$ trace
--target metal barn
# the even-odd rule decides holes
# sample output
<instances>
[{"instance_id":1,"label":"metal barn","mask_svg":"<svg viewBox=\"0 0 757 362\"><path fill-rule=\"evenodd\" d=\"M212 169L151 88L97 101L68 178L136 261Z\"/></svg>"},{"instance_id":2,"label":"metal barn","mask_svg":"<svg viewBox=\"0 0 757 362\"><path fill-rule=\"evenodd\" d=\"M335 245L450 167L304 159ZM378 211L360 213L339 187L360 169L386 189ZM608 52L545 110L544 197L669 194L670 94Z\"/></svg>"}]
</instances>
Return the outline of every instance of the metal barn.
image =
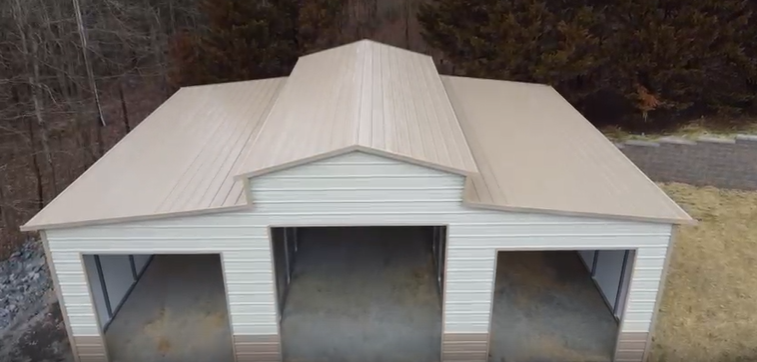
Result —
<instances>
[{"instance_id":1,"label":"metal barn","mask_svg":"<svg viewBox=\"0 0 757 362\"><path fill-rule=\"evenodd\" d=\"M430 57L370 41L361 41L301 57L289 77L181 88L22 228L41 233L74 353L79 362L144 360L257 361L329 360L334 361L487 361L588 360L642 361L647 353L676 226L694 222L550 86L440 75Z\"/></svg>"}]
</instances>

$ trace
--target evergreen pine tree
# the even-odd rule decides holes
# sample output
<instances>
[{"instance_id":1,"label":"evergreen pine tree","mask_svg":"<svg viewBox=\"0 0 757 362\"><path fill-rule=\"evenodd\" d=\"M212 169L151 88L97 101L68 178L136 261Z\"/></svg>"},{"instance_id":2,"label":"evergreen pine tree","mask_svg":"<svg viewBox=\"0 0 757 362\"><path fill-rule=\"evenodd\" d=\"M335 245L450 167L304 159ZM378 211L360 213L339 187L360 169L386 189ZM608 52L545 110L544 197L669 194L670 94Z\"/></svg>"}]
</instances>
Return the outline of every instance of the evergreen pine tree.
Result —
<instances>
[{"instance_id":1,"label":"evergreen pine tree","mask_svg":"<svg viewBox=\"0 0 757 362\"><path fill-rule=\"evenodd\" d=\"M619 0L607 9L608 26L605 30L604 52L607 59L604 79L611 88L635 102L638 108L644 107L645 93L654 97L657 103L655 107L682 110L694 106L702 110L722 110L741 107L753 101L755 93L749 90L744 78L754 74L755 60L749 53L749 47L754 48L754 32L748 25L751 15L747 0L702 0L694 1L672 0Z\"/></svg>"},{"instance_id":2,"label":"evergreen pine tree","mask_svg":"<svg viewBox=\"0 0 757 362\"><path fill-rule=\"evenodd\" d=\"M746 0L620 0L607 4L598 0L478 0L432 0L420 9L419 20L424 29L424 38L432 46L440 50L462 75L546 83L553 85L572 101L579 101L589 95L613 93L624 97L644 115L659 109L684 110L693 108L702 111L742 110L757 100L757 2Z\"/></svg>"},{"instance_id":3,"label":"evergreen pine tree","mask_svg":"<svg viewBox=\"0 0 757 362\"><path fill-rule=\"evenodd\" d=\"M304 54L310 53L339 45L342 38L341 30L343 25L345 2L342 0L306 0L302 2L299 12L299 32L298 37L301 53Z\"/></svg>"},{"instance_id":4,"label":"evergreen pine tree","mask_svg":"<svg viewBox=\"0 0 757 362\"><path fill-rule=\"evenodd\" d=\"M263 78L288 75L299 54L297 33L299 3L295 0L269 0L265 1L243 0L201 0L200 7L203 13L207 18L208 26L200 32L184 32L175 39L171 51L174 68L171 79L175 85L181 86Z\"/></svg>"},{"instance_id":5,"label":"evergreen pine tree","mask_svg":"<svg viewBox=\"0 0 757 362\"><path fill-rule=\"evenodd\" d=\"M428 44L440 50L455 67L455 72L463 75L520 81L547 83L553 85L571 100L579 100L597 90L592 78L602 61L597 56L599 43L594 31L603 21L600 13L576 0L557 1L537 0L481 0L477 1L461 0L433 0L420 6L418 18L423 28L423 37Z\"/></svg>"}]
</instances>

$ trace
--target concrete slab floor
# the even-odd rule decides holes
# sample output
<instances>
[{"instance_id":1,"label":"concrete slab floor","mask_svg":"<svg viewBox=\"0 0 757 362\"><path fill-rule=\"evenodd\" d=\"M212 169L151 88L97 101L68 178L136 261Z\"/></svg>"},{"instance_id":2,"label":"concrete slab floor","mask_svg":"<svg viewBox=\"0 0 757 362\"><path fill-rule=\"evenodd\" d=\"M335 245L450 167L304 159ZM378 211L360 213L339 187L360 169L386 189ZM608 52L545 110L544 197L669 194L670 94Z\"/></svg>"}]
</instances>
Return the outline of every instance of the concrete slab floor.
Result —
<instances>
[{"instance_id":1,"label":"concrete slab floor","mask_svg":"<svg viewBox=\"0 0 757 362\"><path fill-rule=\"evenodd\" d=\"M493 320L489 362L546 362L611 361L617 334L617 323L575 251L549 251L545 252L499 252L493 310Z\"/></svg>"},{"instance_id":2,"label":"concrete slab floor","mask_svg":"<svg viewBox=\"0 0 757 362\"><path fill-rule=\"evenodd\" d=\"M439 360L441 335L441 300L437 290L428 229L410 228L309 228L300 230L300 243L282 321L282 341L285 362L376 362L380 361L403 362L430 362Z\"/></svg>"},{"instance_id":3,"label":"concrete slab floor","mask_svg":"<svg viewBox=\"0 0 757 362\"><path fill-rule=\"evenodd\" d=\"M111 362L187 362L233 362L233 350L220 257L216 255L156 255L106 332L106 342Z\"/></svg>"}]
</instances>

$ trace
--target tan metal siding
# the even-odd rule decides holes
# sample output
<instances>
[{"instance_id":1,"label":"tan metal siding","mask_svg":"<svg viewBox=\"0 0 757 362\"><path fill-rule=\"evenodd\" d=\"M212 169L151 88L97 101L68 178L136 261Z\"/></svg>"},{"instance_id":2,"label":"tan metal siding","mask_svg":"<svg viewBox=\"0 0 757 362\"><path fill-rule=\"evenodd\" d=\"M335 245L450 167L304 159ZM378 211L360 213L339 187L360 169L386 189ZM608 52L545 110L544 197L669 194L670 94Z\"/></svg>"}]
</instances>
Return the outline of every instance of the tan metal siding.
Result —
<instances>
[{"instance_id":1,"label":"tan metal siding","mask_svg":"<svg viewBox=\"0 0 757 362\"><path fill-rule=\"evenodd\" d=\"M107 358L105 349L99 337L91 337L81 336L73 338L76 348L77 353L74 357L79 359L79 362L106 362Z\"/></svg>"},{"instance_id":2,"label":"tan metal siding","mask_svg":"<svg viewBox=\"0 0 757 362\"><path fill-rule=\"evenodd\" d=\"M233 215L216 215L160 220L98 227L52 230L47 232L50 245L50 255L57 272L59 290L69 318L72 335L87 341L86 350L104 350L105 348L86 281L80 253L91 254L126 254L147 253L151 254L172 253L220 253L222 257L232 331L236 340L248 335L273 338L278 335L271 283L273 277L266 229L248 225L243 218ZM234 346L239 361L249 360L249 354L245 354L245 346ZM82 361L93 357L77 350Z\"/></svg>"},{"instance_id":3,"label":"tan metal siding","mask_svg":"<svg viewBox=\"0 0 757 362\"><path fill-rule=\"evenodd\" d=\"M51 276L56 297L58 299L60 308L65 326L66 332L75 362L81 362L78 351L78 343L73 334L68 315L68 309L62 295L59 279L55 265L52 260L48 241L45 232L41 232L40 235L41 240L45 254L46 260ZM84 346L82 347L86 348L88 347Z\"/></svg>"},{"instance_id":4,"label":"tan metal siding","mask_svg":"<svg viewBox=\"0 0 757 362\"><path fill-rule=\"evenodd\" d=\"M662 293L661 288L664 281L664 268L669 245L654 248L642 248L637 251L625 309L621 323L615 359L620 362L642 361L651 345L651 334L658 300Z\"/></svg>"},{"instance_id":5,"label":"tan metal siding","mask_svg":"<svg viewBox=\"0 0 757 362\"><path fill-rule=\"evenodd\" d=\"M618 338L618 340L614 357L614 362L639 362L644 360L645 352L649 347L649 332L620 332Z\"/></svg>"},{"instance_id":6,"label":"tan metal siding","mask_svg":"<svg viewBox=\"0 0 757 362\"><path fill-rule=\"evenodd\" d=\"M474 334L468 333L464 334L444 333L442 339L442 347L441 360L447 362L466 361L488 361L489 348L488 347L489 337L488 333L480 333Z\"/></svg>"},{"instance_id":7,"label":"tan metal siding","mask_svg":"<svg viewBox=\"0 0 757 362\"><path fill-rule=\"evenodd\" d=\"M496 250L585 249L616 249L641 248L636 269L653 279L656 275L646 268L653 267L669 241L670 225L473 209L462 205L464 177L363 153L354 153L257 177L250 182L254 207L250 210L211 215L52 231L50 236L54 262L65 269L78 252L160 253L175 252L222 252L233 331L236 342L237 356L240 361L256 360L254 356L269 358L273 344L278 345L277 311L267 230L269 226L359 225L448 225L448 240L442 356L444 361L484 361L489 347L481 342L488 339ZM81 271L72 266L63 277L70 283L61 285L66 302L82 307L76 322L75 334L96 335L95 316L87 307L92 304L82 297ZM634 331L649 325L648 306L643 298L656 295L645 280L640 280L631 286L628 307L631 318L622 331ZM370 171L379 165L385 173L377 174Z\"/></svg>"},{"instance_id":8,"label":"tan metal siding","mask_svg":"<svg viewBox=\"0 0 757 362\"><path fill-rule=\"evenodd\" d=\"M236 349L237 362L277 362L281 360L280 351L280 337L276 335L254 336L256 335L243 335L239 336L234 336L234 342Z\"/></svg>"},{"instance_id":9,"label":"tan metal siding","mask_svg":"<svg viewBox=\"0 0 757 362\"><path fill-rule=\"evenodd\" d=\"M640 271L654 263L667 245L671 227L667 225L561 216L490 211L465 207L452 190L462 190L464 181L462 177L361 153L355 153L251 179L251 193L255 207L249 218L262 218L274 225L344 225L447 224L449 233L446 277L442 356L444 361L485 361L488 353L488 336L491 313L491 298L495 272L495 256L497 250L587 249L640 249L638 267ZM641 280L630 290L629 321L622 332L649 325L650 314L648 305L635 299L657 291L650 289L650 281ZM377 165L388 171L391 163L396 163L396 172L385 172L369 181L363 178ZM416 177L424 177L425 188L419 188ZM419 189L414 194L405 191Z\"/></svg>"}]
</instances>

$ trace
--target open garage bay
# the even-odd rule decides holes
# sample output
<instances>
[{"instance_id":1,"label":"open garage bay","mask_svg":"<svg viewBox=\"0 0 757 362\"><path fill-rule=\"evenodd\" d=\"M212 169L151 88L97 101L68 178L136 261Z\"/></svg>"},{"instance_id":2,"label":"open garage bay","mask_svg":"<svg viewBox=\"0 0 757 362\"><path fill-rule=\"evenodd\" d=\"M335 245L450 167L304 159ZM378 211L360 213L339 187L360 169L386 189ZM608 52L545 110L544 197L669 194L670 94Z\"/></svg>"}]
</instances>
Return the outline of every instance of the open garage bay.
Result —
<instances>
[{"instance_id":1,"label":"open garage bay","mask_svg":"<svg viewBox=\"0 0 757 362\"><path fill-rule=\"evenodd\" d=\"M182 362L186 361L209 362L233 362L233 350L220 259L219 255L155 255L111 321L105 333L106 342L111 362Z\"/></svg>"},{"instance_id":2,"label":"open garage bay","mask_svg":"<svg viewBox=\"0 0 757 362\"><path fill-rule=\"evenodd\" d=\"M297 250L293 258L291 279L283 306L282 330L284 357L286 362L307 361L357 361L430 362L439 360L441 333L441 303L431 228L413 227L352 227L348 228L304 228L297 230Z\"/></svg>"},{"instance_id":3,"label":"open garage bay","mask_svg":"<svg viewBox=\"0 0 757 362\"><path fill-rule=\"evenodd\" d=\"M611 360L617 337L618 326L612 312L577 253L573 251L541 251L537 252L500 252L498 258L492 322L490 349L490 362L606 362Z\"/></svg>"}]
</instances>

